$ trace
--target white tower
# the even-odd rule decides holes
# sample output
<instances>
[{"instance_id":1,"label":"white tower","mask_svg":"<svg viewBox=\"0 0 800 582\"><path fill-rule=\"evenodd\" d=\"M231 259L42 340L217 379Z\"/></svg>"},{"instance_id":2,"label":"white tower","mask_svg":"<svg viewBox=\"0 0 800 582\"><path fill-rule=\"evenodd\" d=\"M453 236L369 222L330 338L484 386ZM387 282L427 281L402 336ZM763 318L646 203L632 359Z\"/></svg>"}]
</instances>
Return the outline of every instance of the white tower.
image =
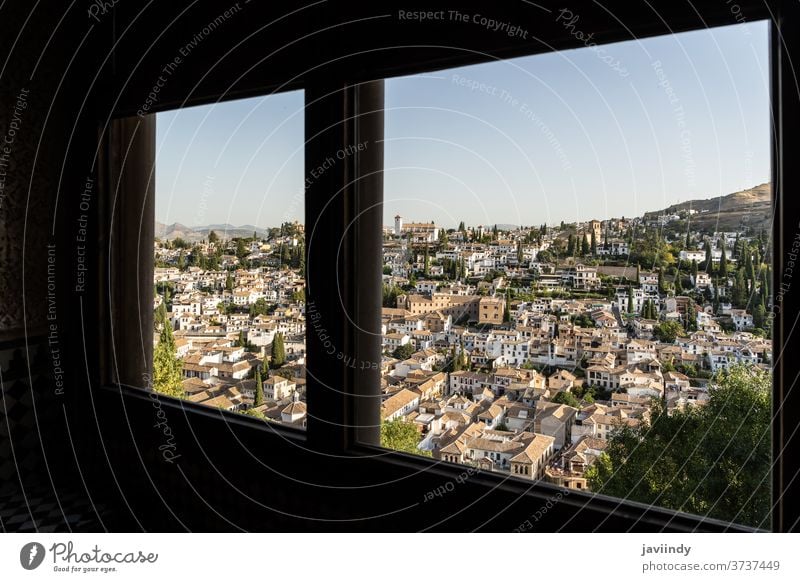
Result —
<instances>
[{"instance_id":1,"label":"white tower","mask_svg":"<svg viewBox=\"0 0 800 582\"><path fill-rule=\"evenodd\" d=\"M395 216L395 235L399 237L402 233L403 221L402 217L400 215L396 215L398 216Z\"/></svg>"}]
</instances>

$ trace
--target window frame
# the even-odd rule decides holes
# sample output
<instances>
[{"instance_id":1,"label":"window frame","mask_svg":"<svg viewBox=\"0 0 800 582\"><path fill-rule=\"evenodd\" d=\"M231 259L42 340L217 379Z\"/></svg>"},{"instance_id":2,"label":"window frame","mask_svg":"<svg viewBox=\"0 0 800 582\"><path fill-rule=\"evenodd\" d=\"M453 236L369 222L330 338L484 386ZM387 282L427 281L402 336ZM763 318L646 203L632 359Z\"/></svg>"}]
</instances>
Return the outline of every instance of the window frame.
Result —
<instances>
[{"instance_id":1,"label":"window frame","mask_svg":"<svg viewBox=\"0 0 800 582\"><path fill-rule=\"evenodd\" d=\"M349 158L306 190L307 226L328 201L329 192L342 192L340 200L334 203L335 218L326 222L321 235L340 238L343 250L306 243L306 264L334 261L307 278L307 285L324 284L332 274L342 276L345 309L336 310L337 302L321 298L338 350L361 362L380 361L380 345L368 331L380 328L380 254L374 250L381 240L382 212L373 212L382 203L382 146ZM430 471L452 480L461 472L459 466L382 449L378 446L379 393L375 370L356 370L341 361L326 359L324 343L314 340L306 329L308 369L319 378L308 382L309 415L306 432L283 426L262 427L255 419L158 396L163 406L187 414L222 416L221 421L263 429L265 442L272 438L302 440L305 446L329 454L376 457L409 472ZM383 135L383 78L542 52L530 49L494 50L482 55L466 52L449 61L428 61L380 70L360 70L354 76L340 69L327 70L312 71L301 83L306 99L306 169L330 152L369 140L379 143ZM775 219L773 234L773 302L788 263L785 250L791 248L797 215L794 203L783 195L798 182L789 170L787 152L793 152L799 138L791 131L798 123L800 106L789 54L798 48L799 8L788 2L762 3L748 0L739 3L758 18L770 18L771 97L773 116L772 184ZM800 315L800 308L783 304L774 326L773 457L773 531L788 531L798 526L800 512L790 500L800 491L800 481L793 479L800 471L795 427L800 426L800 393L791 390L790 380L798 377L797 365L779 356L789 343L791 317ZM664 529L679 531L711 530L750 531L747 527L539 482L531 483L494 474L479 474L473 480L489 489L502 489L544 501L568 490L571 495L560 502L579 512L586 507ZM104 268L131 251L132 236L140 236L152 210L152 184L124 183L115 174L126 142L113 134L104 138L108 184L124 190L129 204L142 212L136 219L139 229L121 228L124 237L120 245L107 249ZM125 374L109 374L112 358L105 354L103 389L131 399L151 398L148 394L130 387L141 372L142 360L131 361ZM127 149L142 154L142 165L155 155L146 119L141 119L148 142ZM152 316L137 314L138 329L144 339L152 327ZM633 32L620 22L619 29L608 33L604 42L626 38ZM644 37L660 27L656 15L639 23ZM110 309L118 330L130 322L128 312ZM554 43L555 51L577 44L574 38ZM107 277L113 291L124 290L119 278ZM718 7L709 21L721 25ZM344 387L341 392L324 387L332 383ZM696 5L700 15L710 3ZM288 90L299 88L295 79ZM347 314L355 314L355 322Z\"/></svg>"}]
</instances>

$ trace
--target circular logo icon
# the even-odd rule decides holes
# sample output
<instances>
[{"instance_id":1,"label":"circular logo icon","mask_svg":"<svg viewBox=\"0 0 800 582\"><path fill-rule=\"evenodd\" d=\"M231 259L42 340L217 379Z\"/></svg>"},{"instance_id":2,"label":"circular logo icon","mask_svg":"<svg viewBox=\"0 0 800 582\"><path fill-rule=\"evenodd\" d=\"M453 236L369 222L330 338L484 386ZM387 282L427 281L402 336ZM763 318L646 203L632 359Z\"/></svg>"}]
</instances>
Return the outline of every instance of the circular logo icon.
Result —
<instances>
[{"instance_id":1,"label":"circular logo icon","mask_svg":"<svg viewBox=\"0 0 800 582\"><path fill-rule=\"evenodd\" d=\"M45 549L42 544L35 542L30 542L23 546L20 552L20 562L23 568L27 570L33 570L40 566L45 557Z\"/></svg>"}]
</instances>

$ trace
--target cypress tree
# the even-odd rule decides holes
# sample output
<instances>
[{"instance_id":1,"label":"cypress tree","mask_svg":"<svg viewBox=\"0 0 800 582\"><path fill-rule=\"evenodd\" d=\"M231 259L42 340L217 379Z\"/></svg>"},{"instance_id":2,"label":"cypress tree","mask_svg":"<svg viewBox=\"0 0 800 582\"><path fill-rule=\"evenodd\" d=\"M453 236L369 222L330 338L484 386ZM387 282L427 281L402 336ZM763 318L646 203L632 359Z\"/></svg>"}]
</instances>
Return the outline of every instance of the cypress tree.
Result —
<instances>
[{"instance_id":1,"label":"cypress tree","mask_svg":"<svg viewBox=\"0 0 800 582\"><path fill-rule=\"evenodd\" d=\"M286 362L283 333L277 332L273 340L271 351L271 366L273 369L281 367Z\"/></svg>"},{"instance_id":2,"label":"cypress tree","mask_svg":"<svg viewBox=\"0 0 800 582\"><path fill-rule=\"evenodd\" d=\"M748 275L749 285L749 292L752 296L756 294L757 286L757 281L753 262L750 262Z\"/></svg>"},{"instance_id":3,"label":"cypress tree","mask_svg":"<svg viewBox=\"0 0 800 582\"><path fill-rule=\"evenodd\" d=\"M159 393L178 398L183 397L182 380L182 363L176 354L176 346L171 325L168 321L164 321L160 334L158 343L154 351L153 360L153 389Z\"/></svg>"},{"instance_id":4,"label":"cypress tree","mask_svg":"<svg viewBox=\"0 0 800 582\"><path fill-rule=\"evenodd\" d=\"M262 378L261 373L259 369L256 369L256 383L254 399L254 408L262 405L264 401L264 395Z\"/></svg>"},{"instance_id":5,"label":"cypress tree","mask_svg":"<svg viewBox=\"0 0 800 582\"><path fill-rule=\"evenodd\" d=\"M703 270L708 273L712 273L713 262L712 251L710 242L707 238L704 248L706 257Z\"/></svg>"},{"instance_id":6,"label":"cypress tree","mask_svg":"<svg viewBox=\"0 0 800 582\"><path fill-rule=\"evenodd\" d=\"M746 293L745 282L743 274L743 269L738 269L735 276L731 300L736 308L741 308L744 304L746 300Z\"/></svg>"},{"instance_id":7,"label":"cypress tree","mask_svg":"<svg viewBox=\"0 0 800 582\"><path fill-rule=\"evenodd\" d=\"M461 371L461 358L459 353L458 355L455 343L452 348L451 355L451 359L450 366L453 372Z\"/></svg>"},{"instance_id":8,"label":"cypress tree","mask_svg":"<svg viewBox=\"0 0 800 582\"><path fill-rule=\"evenodd\" d=\"M727 275L728 271L728 264L725 246L723 244L721 251L721 256L719 266L719 272L724 279Z\"/></svg>"}]
</instances>

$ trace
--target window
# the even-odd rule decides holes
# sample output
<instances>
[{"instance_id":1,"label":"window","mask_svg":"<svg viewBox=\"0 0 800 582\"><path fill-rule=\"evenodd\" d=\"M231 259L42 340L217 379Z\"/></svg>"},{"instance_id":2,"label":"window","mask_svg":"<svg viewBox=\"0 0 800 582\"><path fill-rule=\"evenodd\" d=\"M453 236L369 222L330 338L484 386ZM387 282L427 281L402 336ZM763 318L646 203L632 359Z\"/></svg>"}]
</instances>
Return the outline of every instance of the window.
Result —
<instances>
[{"instance_id":1,"label":"window","mask_svg":"<svg viewBox=\"0 0 800 582\"><path fill-rule=\"evenodd\" d=\"M305 385L306 346L305 269L303 91L295 92L174 111L157 115L156 238L155 244L154 299L156 329L153 384L154 390L192 402L302 429L306 422Z\"/></svg>"},{"instance_id":2,"label":"window","mask_svg":"<svg viewBox=\"0 0 800 582\"><path fill-rule=\"evenodd\" d=\"M537 31L541 24L542 39L549 43L545 49L537 43L513 45L494 42L489 36L472 41L474 35L470 34L469 48L465 57L458 47L451 52L425 49L411 51L412 57L406 52L407 48L387 50L385 54L372 45L385 29L378 25L369 35L356 34L339 38L345 47L368 48L355 59L355 68L344 67L335 71L313 72L301 79L293 76L292 87L305 86L308 106L306 110L306 137L310 138L320 133L325 134L321 140L310 139L305 143L306 165L314 166L316 158L322 160L339 146L362 142L352 136L360 136L360 123L351 122L363 112L370 114L380 108L380 121L373 114L368 124L375 140L370 142L382 154L371 159L364 165L350 168L325 185L327 192L322 192L318 183L313 196L307 196L308 222L320 219L323 204L331 204L335 209L322 227L326 235L320 238L329 247L335 247L334 241L341 240L340 255L335 255L330 248L318 248L318 255L330 259L316 263L319 270L309 272L309 281L325 282L336 281L340 283L342 292L336 301L327 301L324 296L317 299L331 322L337 348L378 366L383 374L389 371L390 357L381 357L381 344L372 352L376 343L365 336L380 335L393 350L402 345L390 334L382 333L378 316L381 312L379 305L370 307L370 302L380 293L372 293L379 284L379 275L394 275L391 265L385 265L379 260L373 264L374 257L383 258L377 253L367 253L367 249L378 249L381 243L369 233L381 222L388 231L394 228L394 217L404 218L398 211L380 220L352 221L357 214L382 200L382 180L369 180L382 170L384 82L374 81L353 85L353 79L373 79L392 75L428 72L425 76L440 74L429 72L439 68L460 64L490 61L495 58L504 58L576 46L575 35L551 30L553 23L536 22ZM315 374L319 373L320 383L331 389L321 391L309 390L310 410L316 410L320 417L309 416L308 450L347 456L353 453L376 452L372 445L376 444L380 415L379 408L389 394L383 393L377 377L373 377L371 369L367 371L346 369L345 363L311 356ZM773 39L771 72L774 76L775 141L774 146L775 163L774 177L776 217L780 218L782 230L775 229L780 235L775 241L775 273L780 272L781 262L785 260L781 251L792 239L787 233L794 228L791 210L784 203L783 191L794 191L791 167L786 164L783 149L796 139L791 131L786 131L797 107L795 96L786 88L790 86L786 44ZM698 11L688 15L688 11L666 4L658 14L646 13L648 9L631 8L624 21L608 19L608 15L595 13L581 21L596 26L598 42L608 42L643 34L647 35L718 25L732 21L730 12L725 4L703 3L697 4ZM576 495L572 499L592 509L600 518L589 517L594 524L616 519L617 527L637 526L639 517L655 518L649 524L656 523L673 530L677 522L687 529L725 527L707 520L641 506L623 499L611 501L601 496ZM796 469L794 459L776 452L772 458L779 469L774 472L776 504L775 515L779 518L774 527L784 530L796 523L794 512L783 500L797 497L787 494L800 484L792 480ZM775 387L777 396L775 406L775 451L792 450L787 445L792 438L783 428L796 425L794 410L800 410L798 406L783 406L792 402L789 383L784 387L782 379ZM496 475L483 474L471 482L492 485L503 483L506 489L524 495L513 501L520 505L544 498L552 489L545 484L537 483L521 485L500 472ZM603 276L581 278L582 272L576 268L576 272L560 274L549 272L537 273L537 291L557 293L564 287L596 284L593 280L599 281L601 289L607 285ZM464 468L412 458L380 451L377 465L395 468L412 466L426 468L419 473L455 475ZM256 81L250 80L236 90L243 94L257 94L267 87L275 87L284 82L282 76L288 69L278 68L280 72L272 75L263 68L259 69ZM641 290L637 289L633 295L634 310L645 323L634 328L637 332L647 328L647 319L642 313L645 307L649 308L647 293L653 293L653 283L640 282ZM773 31L783 34L783 39L790 44L794 36L785 32L793 29L794 8L786 4L780 6L780 17L773 25ZM475 356L472 352L486 349L486 340L467 338L463 351L470 354L468 361L471 366L485 365L490 358ZM450 327L462 327L470 322L488 323L479 321L484 312L479 303L465 308L463 313L464 321L451 317ZM625 239L610 242L611 250L609 254L598 252L606 260L620 260L634 251ZM574 313L564 311L558 314L553 321L545 322L542 327L551 333L562 330L564 325L572 325ZM456 260L455 253L441 258L452 260L458 273L468 266L471 272L479 271L485 278L487 266L476 257L472 257L468 265ZM575 347L554 345L552 353L553 360L561 367L577 354ZM793 313L793 307L785 304L783 312L774 319L778 353L784 349L784 339L781 325L784 315ZM718 355L705 353L696 345L688 346L675 342L681 349L693 355L718 361ZM620 285L612 291L610 299L623 306L627 315L627 292L622 296L616 291L625 291L625 282L619 281ZM193 97L195 103L207 99L209 95L225 95L225 87L212 83L203 96ZM179 105L181 98L192 93L191 86L177 87L170 98L170 104ZM408 450L419 451L419 428L413 427L416 431L406 433ZM757 3L744 3L753 17L767 17L767 9ZM416 315L424 313L425 304L411 301L402 308ZM319 339L309 335L307 341L309 354L321 354ZM541 299L531 302L531 310L547 316L549 309ZM581 387L578 378L562 378L563 391L572 391L573 386ZM439 451L443 458L458 460L464 458L463 452L445 457L439 442L434 442L432 451ZM612 328L619 325L617 317L613 314L601 320L603 327ZM407 82L413 77L392 79L386 83L388 98L392 97L392 84ZM789 377L784 370L790 370L792 366L777 358L774 364L782 369L779 378ZM586 431L598 427L594 419L584 424L579 417L576 425ZM537 400L535 390L522 400L528 407L533 408ZM562 58L564 54L575 59L579 51L543 54L543 56ZM347 191L347 204L341 204L330 194ZM465 391L467 382L457 379L446 384ZM697 255L687 255L685 259L690 262L706 255L705 250L696 250ZM676 301L675 310L680 317L685 315L687 306ZM524 331L524 339L529 340L538 335L534 327ZM425 295L433 290L428 286L421 285L419 291L408 295ZM653 42L666 39L652 38L642 40L638 45L648 47ZM387 192L390 185L388 175L394 164L387 155ZM561 503L560 515L572 512L574 508ZM715 269L719 267L721 257L713 253L712 264ZM562 166L556 155L548 165L557 168ZM424 267L425 239L411 243L423 246L422 261ZM438 292L435 305L439 308L446 307ZM127 106L121 108L122 114L129 114L131 107L129 98ZM514 59L491 64L518 63L523 59ZM480 238L488 234L485 226L477 231ZM438 265L431 265L431 274L438 277ZM338 124L347 131L337 129L329 132L323 131ZM604 11L604 8L587 5L586 10ZM635 150L635 157L645 156L647 150ZM755 167L755 157L741 166ZM669 206L668 200L654 208L663 210ZM340 48L335 42L326 44L332 51ZM719 74L727 72L726 66L719 66L715 72ZM737 143L736 139L721 140L722 145ZM747 58L763 53L757 47ZM481 384L483 376L473 373L477 378L476 387ZM195 418L208 418L209 414L191 414ZM414 216L410 220L420 220L424 225L427 218ZM602 91L600 95L614 97L614 92ZM714 152L715 143L701 150ZM582 212L589 209L588 205L576 205ZM149 288L145 293L138 292L139 297L146 296L149 302ZM617 386L619 381L612 378L608 386ZM467 409L473 401L466 401L460 409ZM691 283L689 271L682 284ZM341 317L332 316L335 308L339 309ZM587 513L577 510L575 514L585 518ZM626 512L613 511L622 504ZM753 83L754 88L763 87L766 83ZM592 212L590 217L602 216L602 212ZM704 284L705 280L698 271L698 280ZM411 335L409 329L402 335L399 331L396 336ZM186 407L194 413L201 407ZM314 254L308 241L309 258ZM463 33L453 31L464 42ZM570 94L570 98L577 99L583 95ZM483 297L491 297L492 293L490 288ZM619 152L598 152L604 156ZM595 228L590 228L589 241L591 251L591 234ZM631 108L623 113L636 112L637 108ZM609 49L622 45L602 45ZM135 352L139 338L129 353ZM375 327L370 323L372 318L378 321ZM354 176L359 184L352 187ZM534 472L541 472L537 462ZM782 276L776 274L775 281L780 281ZM625 355L621 354L620 363L625 361ZM716 34L724 29L711 29ZM737 115L728 115L727 119L734 119ZM371 186L360 189L362 183ZM369 54L363 61L361 54ZM667 96L662 87L662 98ZM339 15L331 14L333 21ZM389 149L391 142L387 141L387 153ZM393 139L390 131L386 138ZM332 93L337 94L331 98L326 97ZM713 105L717 107L717 101L712 99ZM508 316L515 318L513 310ZM254 423L241 423L251 427ZM708 34L699 31L691 34ZM753 147L754 152L763 150ZM491 219L482 222L492 223ZM590 288L587 292L597 291ZM747 26L759 26L755 23Z\"/></svg>"},{"instance_id":3,"label":"window","mask_svg":"<svg viewBox=\"0 0 800 582\"><path fill-rule=\"evenodd\" d=\"M591 48L510 60L387 80L385 105L386 143L383 266L383 350L387 363L382 416L393 415L391 394L446 374L443 390L430 395L445 413L467 397L466 417L455 426L418 434L415 410L392 421L407 426L406 450L439 457L438 450L502 438L512 455L532 452L546 439L537 475L559 483L569 454L579 451L589 462L574 478L585 479L591 491L758 527L768 527L771 507L769 452L771 367L772 198L767 24L756 22L608 46L606 53L616 55L612 67ZM435 312L452 318L447 329L433 332L433 347L418 345L413 338L402 352L389 341L405 318ZM503 438L477 417L490 405L507 410L522 406L527 395L533 415ZM747 437L746 453L733 453L728 444ZM523 340L523 363L509 356ZM501 377L513 377L504 395ZM462 377L476 375L471 388Z\"/></svg>"}]
</instances>

